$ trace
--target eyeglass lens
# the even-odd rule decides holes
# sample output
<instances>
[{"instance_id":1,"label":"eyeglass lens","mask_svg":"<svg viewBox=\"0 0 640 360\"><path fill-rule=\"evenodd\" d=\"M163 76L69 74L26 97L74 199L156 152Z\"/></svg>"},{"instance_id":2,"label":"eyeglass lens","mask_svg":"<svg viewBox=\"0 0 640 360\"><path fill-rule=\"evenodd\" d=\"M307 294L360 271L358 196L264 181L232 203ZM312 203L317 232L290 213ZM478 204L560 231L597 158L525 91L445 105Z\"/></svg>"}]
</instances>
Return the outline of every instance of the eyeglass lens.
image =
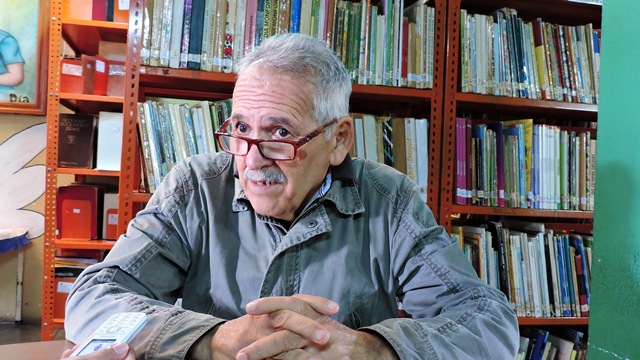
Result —
<instances>
[{"instance_id":1,"label":"eyeglass lens","mask_svg":"<svg viewBox=\"0 0 640 360\"><path fill-rule=\"evenodd\" d=\"M258 143L262 155L267 158L278 160L293 159L294 157L295 149L293 145L289 143L283 142L262 141ZM249 144L245 139L228 136L220 136L221 144L224 150L237 155L247 155L249 148Z\"/></svg>"}]
</instances>

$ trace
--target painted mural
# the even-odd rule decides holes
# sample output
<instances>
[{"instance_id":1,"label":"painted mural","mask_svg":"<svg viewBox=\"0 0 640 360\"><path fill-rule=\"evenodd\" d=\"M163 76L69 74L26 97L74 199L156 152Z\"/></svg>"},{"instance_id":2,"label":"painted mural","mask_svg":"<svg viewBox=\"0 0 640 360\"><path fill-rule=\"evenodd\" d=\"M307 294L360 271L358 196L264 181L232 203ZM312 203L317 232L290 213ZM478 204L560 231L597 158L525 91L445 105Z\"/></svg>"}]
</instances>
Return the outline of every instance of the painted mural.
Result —
<instances>
[{"instance_id":1,"label":"painted mural","mask_svg":"<svg viewBox=\"0 0 640 360\"><path fill-rule=\"evenodd\" d=\"M27 238L33 239L41 236L44 232L44 214L27 208L44 194L46 170L43 164L32 164L34 159L45 150L46 142L46 124L40 123L26 128L12 135L0 144L0 229L17 228L28 228Z\"/></svg>"}]
</instances>

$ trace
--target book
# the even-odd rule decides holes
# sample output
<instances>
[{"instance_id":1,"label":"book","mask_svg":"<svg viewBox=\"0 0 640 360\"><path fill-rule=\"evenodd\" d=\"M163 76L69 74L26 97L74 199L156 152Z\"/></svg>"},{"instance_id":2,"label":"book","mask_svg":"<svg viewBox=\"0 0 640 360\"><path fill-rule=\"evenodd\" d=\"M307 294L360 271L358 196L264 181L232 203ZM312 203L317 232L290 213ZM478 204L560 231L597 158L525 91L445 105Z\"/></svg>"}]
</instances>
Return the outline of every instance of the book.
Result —
<instances>
[{"instance_id":1,"label":"book","mask_svg":"<svg viewBox=\"0 0 640 360\"><path fill-rule=\"evenodd\" d=\"M429 164L429 126L428 119L424 118L415 118L416 146L416 170L417 176L416 176L421 198L425 203L427 202L428 188Z\"/></svg>"},{"instance_id":2,"label":"book","mask_svg":"<svg viewBox=\"0 0 640 360\"><path fill-rule=\"evenodd\" d=\"M161 18L160 29L159 59L159 66L167 67L169 64L171 45L172 30L173 16L173 8L174 0L162 0L163 3L161 12L162 12Z\"/></svg>"},{"instance_id":3,"label":"book","mask_svg":"<svg viewBox=\"0 0 640 360\"><path fill-rule=\"evenodd\" d=\"M547 341L549 342L557 349L556 354L554 360L572 360L573 343L570 341L558 336L554 334L548 334Z\"/></svg>"},{"instance_id":4,"label":"book","mask_svg":"<svg viewBox=\"0 0 640 360\"><path fill-rule=\"evenodd\" d=\"M189 35L189 39L186 68L191 69L199 70L201 65L202 44L204 17L205 0L192 0L191 17Z\"/></svg>"},{"instance_id":5,"label":"book","mask_svg":"<svg viewBox=\"0 0 640 360\"><path fill-rule=\"evenodd\" d=\"M101 111L98 116L97 135L96 160L96 169L119 171L120 169L123 134L123 113Z\"/></svg>"},{"instance_id":6,"label":"book","mask_svg":"<svg viewBox=\"0 0 640 360\"><path fill-rule=\"evenodd\" d=\"M159 66L160 56L160 51L162 32L162 18L163 14L162 11L164 4L164 0L154 0L153 3L152 13L150 15L151 28L150 39L150 57L149 64L152 66Z\"/></svg>"},{"instance_id":7,"label":"book","mask_svg":"<svg viewBox=\"0 0 640 360\"><path fill-rule=\"evenodd\" d=\"M179 68L187 68L189 56L189 52L191 33L191 27L193 7L193 0L185 0L184 4L183 17L182 42L181 41L180 59Z\"/></svg>"},{"instance_id":8,"label":"book","mask_svg":"<svg viewBox=\"0 0 640 360\"><path fill-rule=\"evenodd\" d=\"M525 360L530 339L529 338L524 336L520 336L519 348L517 353L516 360Z\"/></svg>"},{"instance_id":9,"label":"book","mask_svg":"<svg viewBox=\"0 0 640 360\"><path fill-rule=\"evenodd\" d=\"M96 127L96 119L94 115L70 114L59 114L58 167L86 168L89 169L93 167L94 161L94 155Z\"/></svg>"},{"instance_id":10,"label":"book","mask_svg":"<svg viewBox=\"0 0 640 360\"><path fill-rule=\"evenodd\" d=\"M229 5L228 0L218 0L216 8L215 25L216 29L215 36L212 40L214 42L213 63L213 71L222 72L224 68L230 69L231 65L230 61L231 57L227 58L225 55L225 51L229 51L230 56L232 52L231 48L226 49L227 35L227 17ZM230 33L229 36L233 36Z\"/></svg>"},{"instance_id":11,"label":"book","mask_svg":"<svg viewBox=\"0 0 640 360\"><path fill-rule=\"evenodd\" d=\"M205 0L202 30L202 43L200 69L204 71L213 71L213 62L215 43L217 28L216 24L217 8L218 0Z\"/></svg>"},{"instance_id":12,"label":"book","mask_svg":"<svg viewBox=\"0 0 640 360\"><path fill-rule=\"evenodd\" d=\"M570 234L569 237L570 246L575 247L575 261L576 275L578 286L578 293L580 301L580 311L583 317L587 317L589 315L590 303L590 290L587 271L586 258L582 236L575 234Z\"/></svg>"}]
</instances>

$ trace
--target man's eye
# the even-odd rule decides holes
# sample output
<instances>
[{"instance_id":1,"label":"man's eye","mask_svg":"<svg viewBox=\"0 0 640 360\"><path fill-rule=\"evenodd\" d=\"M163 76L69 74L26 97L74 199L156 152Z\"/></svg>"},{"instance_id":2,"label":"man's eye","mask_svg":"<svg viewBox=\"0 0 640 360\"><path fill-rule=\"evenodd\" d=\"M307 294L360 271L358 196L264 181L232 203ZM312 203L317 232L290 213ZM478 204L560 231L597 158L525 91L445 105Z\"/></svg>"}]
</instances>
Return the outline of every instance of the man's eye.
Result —
<instances>
[{"instance_id":1,"label":"man's eye","mask_svg":"<svg viewBox=\"0 0 640 360\"><path fill-rule=\"evenodd\" d=\"M248 131L248 127L244 124L241 123L237 125L236 128L237 133L242 134L246 133Z\"/></svg>"},{"instance_id":2,"label":"man's eye","mask_svg":"<svg viewBox=\"0 0 640 360\"><path fill-rule=\"evenodd\" d=\"M281 138L285 138L290 136L290 132L287 130L283 128L278 128L276 132L277 136Z\"/></svg>"}]
</instances>

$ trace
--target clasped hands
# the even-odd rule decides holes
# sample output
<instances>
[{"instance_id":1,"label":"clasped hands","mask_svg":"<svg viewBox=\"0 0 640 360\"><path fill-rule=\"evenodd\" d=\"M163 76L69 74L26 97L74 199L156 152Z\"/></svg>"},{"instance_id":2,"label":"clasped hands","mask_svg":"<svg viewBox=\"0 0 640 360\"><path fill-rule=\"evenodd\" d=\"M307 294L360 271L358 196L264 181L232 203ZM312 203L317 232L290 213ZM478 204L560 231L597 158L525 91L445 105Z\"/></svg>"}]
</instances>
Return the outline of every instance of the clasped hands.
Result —
<instances>
[{"instance_id":1,"label":"clasped hands","mask_svg":"<svg viewBox=\"0 0 640 360\"><path fill-rule=\"evenodd\" d=\"M397 355L388 343L380 336L371 333L350 329L329 317L339 311L338 304L325 298L302 294L298 294L288 297L273 297L263 298L250 302L246 307L247 315L224 323L217 328L211 340L212 359L252 360L261 359L372 359L397 359Z\"/></svg>"}]
</instances>

